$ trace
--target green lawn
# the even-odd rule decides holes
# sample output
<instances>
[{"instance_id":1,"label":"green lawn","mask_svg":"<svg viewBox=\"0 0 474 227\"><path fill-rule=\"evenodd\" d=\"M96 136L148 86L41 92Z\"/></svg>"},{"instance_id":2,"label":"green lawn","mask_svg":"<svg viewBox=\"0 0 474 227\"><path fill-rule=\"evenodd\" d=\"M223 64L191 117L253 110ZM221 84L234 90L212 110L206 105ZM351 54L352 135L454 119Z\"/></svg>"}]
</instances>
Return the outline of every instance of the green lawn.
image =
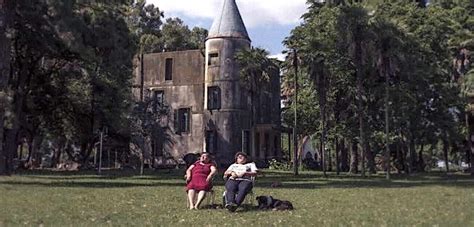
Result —
<instances>
[{"instance_id":1,"label":"green lawn","mask_svg":"<svg viewBox=\"0 0 474 227\"><path fill-rule=\"evenodd\" d=\"M234 214L222 209L207 209L187 211L186 206L183 175L182 171L167 171L151 172L144 176L137 176L116 172L105 172L104 176L98 176L91 172L87 173L45 172L26 172L10 177L0 177L0 226L20 225L37 226L42 224L46 226L57 225L142 225L165 226L242 226L246 225L255 226L380 226L420 225L425 226L474 226L474 179L466 175L456 174L447 176L441 172L414 176L408 178L399 176L390 182L385 181L382 175L364 179L356 176L340 176L330 175L329 179L323 178L319 172L304 172L298 177L294 177L288 172L266 172L264 176L258 177L254 191L256 195L264 194L291 201L295 207L295 211L260 211L250 208L246 210L240 209ZM216 198L223 192L223 182L219 179L216 183ZM271 183L277 181L283 183L280 187L272 188Z\"/></svg>"}]
</instances>

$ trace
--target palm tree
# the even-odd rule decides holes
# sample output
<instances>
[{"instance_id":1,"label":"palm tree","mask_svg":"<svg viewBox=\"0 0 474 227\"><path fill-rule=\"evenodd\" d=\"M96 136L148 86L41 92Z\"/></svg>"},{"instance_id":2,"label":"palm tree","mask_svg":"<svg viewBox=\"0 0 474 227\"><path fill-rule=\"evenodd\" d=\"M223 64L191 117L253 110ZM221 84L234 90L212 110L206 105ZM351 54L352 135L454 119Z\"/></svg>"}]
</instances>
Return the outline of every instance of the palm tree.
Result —
<instances>
[{"instance_id":1,"label":"palm tree","mask_svg":"<svg viewBox=\"0 0 474 227\"><path fill-rule=\"evenodd\" d=\"M389 147L390 141L389 136L390 132L389 123L389 118L390 112L389 108L390 92L390 84L391 78L395 77L399 70L399 65L401 61L402 55L400 48L403 44L401 34L397 28L392 24L383 19L376 19L372 25L373 34L375 35L374 51L375 55L375 65L380 77L385 79L385 94L384 98L385 112L385 149L384 160L386 172L386 178L390 180L390 152ZM410 159L414 159L414 151L411 149ZM410 165L411 167L414 161L410 161Z\"/></svg>"},{"instance_id":2,"label":"palm tree","mask_svg":"<svg viewBox=\"0 0 474 227\"><path fill-rule=\"evenodd\" d=\"M357 107L359 126L359 150L361 151L362 169L362 176L365 176L365 163L366 147L364 146L366 142L366 125L365 127L366 112L364 103L364 99L366 99L366 95L364 89L364 71L368 55L366 51L369 47L368 26L368 12L362 7L356 4L341 7L341 14L337 23L339 34L346 34L342 39L343 45L349 53L352 62L356 77L356 86L357 94L356 92Z\"/></svg>"},{"instance_id":3,"label":"palm tree","mask_svg":"<svg viewBox=\"0 0 474 227\"><path fill-rule=\"evenodd\" d=\"M240 67L240 73L241 83L245 89L249 92L251 101L250 105L251 115L251 125L257 124L256 123L255 115L256 111L256 107L255 103L258 90L265 89L269 84L271 75L278 70L278 65L274 60L267 57L270 54L266 50L259 48L253 48L247 50L244 49L236 53L236 59Z\"/></svg>"}]
</instances>

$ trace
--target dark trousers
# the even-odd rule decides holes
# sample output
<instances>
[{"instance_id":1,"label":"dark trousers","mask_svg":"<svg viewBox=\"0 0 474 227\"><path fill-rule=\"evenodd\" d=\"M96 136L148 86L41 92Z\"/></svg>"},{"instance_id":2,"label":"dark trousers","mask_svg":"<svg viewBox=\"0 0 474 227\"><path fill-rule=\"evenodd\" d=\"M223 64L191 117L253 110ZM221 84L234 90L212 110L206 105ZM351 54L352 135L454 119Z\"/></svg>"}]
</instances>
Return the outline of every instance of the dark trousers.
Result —
<instances>
[{"instance_id":1,"label":"dark trousers","mask_svg":"<svg viewBox=\"0 0 474 227\"><path fill-rule=\"evenodd\" d=\"M253 186L253 185L252 181L242 180L238 180L228 179L225 185L226 191L226 202L227 204L232 203L239 205L244 201L246 195L252 190Z\"/></svg>"}]
</instances>

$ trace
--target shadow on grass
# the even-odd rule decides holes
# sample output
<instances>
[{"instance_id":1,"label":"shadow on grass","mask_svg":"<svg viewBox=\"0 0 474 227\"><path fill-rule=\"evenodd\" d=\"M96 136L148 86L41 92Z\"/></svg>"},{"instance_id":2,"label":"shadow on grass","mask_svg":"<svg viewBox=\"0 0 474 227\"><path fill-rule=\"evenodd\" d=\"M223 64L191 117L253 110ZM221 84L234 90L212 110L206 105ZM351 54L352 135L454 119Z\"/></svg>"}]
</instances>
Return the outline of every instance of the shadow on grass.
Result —
<instances>
[{"instance_id":1,"label":"shadow on grass","mask_svg":"<svg viewBox=\"0 0 474 227\"><path fill-rule=\"evenodd\" d=\"M328 178L324 178L321 172L303 172L299 175L295 176L290 172L268 171L264 170L264 175L257 177L256 188L291 189L310 189L333 188L408 188L413 187L436 186L474 188L474 178L465 174L449 174L438 172L417 174L409 176L403 175L393 175L391 181L385 180L385 175L379 174L364 178L357 175L350 175L346 174L336 175L331 173ZM65 172L46 170L40 170L36 171L28 171L20 172L17 176L23 177L33 180L29 181L24 179L18 180L15 175L11 178L5 178L0 181L0 185L18 185L52 187L74 187L107 188L146 187L184 187L185 185L183 178L184 174L184 170L147 170L143 176L137 175L136 170L109 170L103 171L102 175L97 175L95 171L87 171ZM214 185L219 186L225 185L220 172L215 178ZM273 187L275 182L279 182L277 187Z\"/></svg>"},{"instance_id":2,"label":"shadow on grass","mask_svg":"<svg viewBox=\"0 0 474 227\"><path fill-rule=\"evenodd\" d=\"M384 175L373 175L365 178L354 175L331 175L328 179L319 174L313 173L302 174L298 176L294 176L290 173L280 174L269 174L257 180L257 187L268 188L273 188L274 183L277 182L281 183L275 188L300 188L305 189L328 188L408 188L413 187L436 186L461 187L470 188L474 188L474 178L468 175L456 174L448 175L444 173L426 173L408 176L404 175L393 175L391 180L386 180Z\"/></svg>"},{"instance_id":3,"label":"shadow on grass","mask_svg":"<svg viewBox=\"0 0 474 227\"><path fill-rule=\"evenodd\" d=\"M58 171L45 169L43 170L22 171L15 174L18 176L24 176L37 178L50 179L96 179L100 178L105 179L133 178L140 179L154 179L158 178L163 179L173 179L184 176L186 170L177 169L155 170L145 170L143 176L136 170L129 169L123 170L115 169L107 170L103 170L100 176L96 171L92 170L72 171Z\"/></svg>"},{"instance_id":4,"label":"shadow on grass","mask_svg":"<svg viewBox=\"0 0 474 227\"><path fill-rule=\"evenodd\" d=\"M159 182L155 182L147 184L143 183L116 182L110 181L54 181L50 182L28 181L1 181L0 185L8 185L29 186L52 187L76 187L81 188L79 187L90 188L119 188L142 187L183 187L183 192L184 190L185 183Z\"/></svg>"}]
</instances>

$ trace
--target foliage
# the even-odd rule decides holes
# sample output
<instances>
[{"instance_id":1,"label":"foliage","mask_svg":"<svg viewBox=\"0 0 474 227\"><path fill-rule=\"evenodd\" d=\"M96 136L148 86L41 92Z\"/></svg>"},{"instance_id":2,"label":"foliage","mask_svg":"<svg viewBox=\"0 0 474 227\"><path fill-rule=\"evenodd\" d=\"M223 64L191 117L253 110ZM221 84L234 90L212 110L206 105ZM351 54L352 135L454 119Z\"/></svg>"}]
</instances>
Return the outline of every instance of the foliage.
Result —
<instances>
[{"instance_id":1,"label":"foliage","mask_svg":"<svg viewBox=\"0 0 474 227\"><path fill-rule=\"evenodd\" d=\"M13 92L13 101L11 107L10 132L14 139L18 133L30 139L39 136L53 135L54 143L74 145L81 148L79 154L69 154L73 160L85 162L90 154L95 140L94 135L97 129L108 127L113 136L124 138L127 114L123 110L128 108L130 101L130 81L132 68L131 61L135 50L134 44L124 19L123 4L119 2L114 5L106 5L99 3L80 4L74 1L38 1L29 2L16 2L17 9L14 17L13 56L13 78L10 82L10 88ZM16 151L17 142L7 139L9 149Z\"/></svg>"},{"instance_id":2,"label":"foliage","mask_svg":"<svg viewBox=\"0 0 474 227\"><path fill-rule=\"evenodd\" d=\"M275 159L271 159L269 162L269 167L267 167L271 170L277 170L290 171L292 167L291 164L291 163L283 161L279 161Z\"/></svg>"},{"instance_id":3,"label":"foliage","mask_svg":"<svg viewBox=\"0 0 474 227\"><path fill-rule=\"evenodd\" d=\"M179 18L169 18L163 23L164 12L160 11L159 7L152 4L147 5L145 0L138 0L130 8L128 14L127 21L132 32L138 41L138 45L140 48L140 53L152 53L166 51L173 51L193 49L203 49L205 40L207 36L207 30L199 27L195 27L191 29Z\"/></svg>"},{"instance_id":4,"label":"foliage","mask_svg":"<svg viewBox=\"0 0 474 227\"><path fill-rule=\"evenodd\" d=\"M461 89L451 82L452 73L451 68L452 55L458 51L462 41L472 37L472 30L468 30L472 7L467 2L440 6L433 4L426 8L405 1L352 3L333 1L322 3L318 1L308 1L308 10L303 16L304 22L295 28L285 42L289 53L298 52L300 71L298 103L298 112L305 112L298 119L299 135L327 135L321 137L321 142L343 138L358 142L363 156L367 155L369 165L375 156L370 147L399 146L404 150L401 155L391 148L395 160L406 166L402 168L406 171L414 169L417 162L423 162L421 156L415 157L415 148L441 140L449 140L453 144L462 144L464 100L459 98ZM286 83L294 78L293 68L294 56L289 55L286 64L283 87L286 95L293 99L291 83ZM283 112L285 124L292 125L293 106ZM385 133L385 126L389 126L389 133ZM385 122L386 109L389 118ZM327 127L317 126L325 123Z\"/></svg>"},{"instance_id":5,"label":"foliage","mask_svg":"<svg viewBox=\"0 0 474 227\"><path fill-rule=\"evenodd\" d=\"M189 29L179 18L170 19L163 23L163 12L157 7L142 0L136 1L121 0L110 3L102 1L87 2L74 0L59 1L34 0L36 1L13 1L11 33L12 65L11 75L6 92L3 86L1 91L9 94L9 102L5 109L5 123L2 116L2 122L6 129L3 144L11 161L21 143L28 144L28 162L34 161L35 153L39 154L42 144L49 144L56 149L46 149L46 155L54 157L53 166L62 159L61 154L65 150L68 159L87 165L99 138L99 131L107 131L106 142L108 149L119 150L120 154L128 152L131 132L132 119L141 117L134 115L131 89L133 62L137 53L160 52L164 50L193 49L202 48L208 30L200 28Z\"/></svg>"},{"instance_id":6,"label":"foliage","mask_svg":"<svg viewBox=\"0 0 474 227\"><path fill-rule=\"evenodd\" d=\"M262 118L257 118L263 114L262 110L267 103L272 101L271 97L274 93L272 89L274 89L272 86L279 75L279 65L277 60L268 58L269 53L265 50L260 48L252 48L250 49L243 49L236 53L235 58L240 68L240 83L244 89L249 93L246 94L250 97L250 101L247 105L251 112L251 124L259 123L264 124L269 122L262 122Z\"/></svg>"},{"instance_id":7,"label":"foliage","mask_svg":"<svg viewBox=\"0 0 474 227\"><path fill-rule=\"evenodd\" d=\"M156 147L163 147L167 145L171 145L173 142L170 135L170 130L167 122L170 116L170 108L167 104L155 99L151 97L147 97L142 101L135 102L130 118L130 128L131 144L135 145L138 149L136 150L132 149L132 154L139 156L144 161L146 153L147 154L152 156L147 158L155 157L155 149L152 145L153 142Z\"/></svg>"}]
</instances>

